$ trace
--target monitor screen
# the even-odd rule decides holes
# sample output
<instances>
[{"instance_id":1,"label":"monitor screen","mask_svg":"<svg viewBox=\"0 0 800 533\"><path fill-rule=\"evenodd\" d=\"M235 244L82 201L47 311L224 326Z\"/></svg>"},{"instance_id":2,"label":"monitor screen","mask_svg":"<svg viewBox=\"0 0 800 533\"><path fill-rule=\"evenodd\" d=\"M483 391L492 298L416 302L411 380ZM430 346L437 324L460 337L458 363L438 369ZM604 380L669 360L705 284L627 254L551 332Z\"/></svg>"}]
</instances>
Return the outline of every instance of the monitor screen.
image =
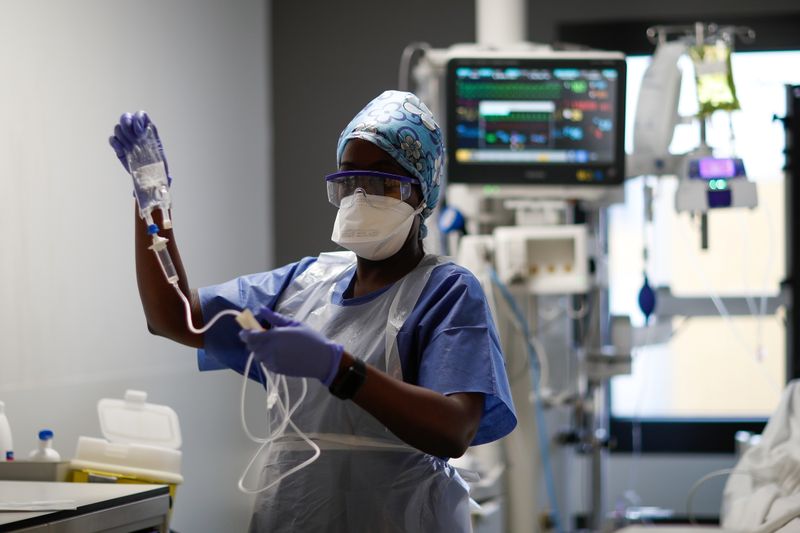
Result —
<instances>
[{"instance_id":1,"label":"monitor screen","mask_svg":"<svg viewBox=\"0 0 800 533\"><path fill-rule=\"evenodd\" d=\"M546 185L618 185L624 180L624 130L625 60L620 56L616 58L539 58L509 59L487 58L453 58L448 62L446 84L448 179L451 183L533 184Z\"/></svg>"}]
</instances>

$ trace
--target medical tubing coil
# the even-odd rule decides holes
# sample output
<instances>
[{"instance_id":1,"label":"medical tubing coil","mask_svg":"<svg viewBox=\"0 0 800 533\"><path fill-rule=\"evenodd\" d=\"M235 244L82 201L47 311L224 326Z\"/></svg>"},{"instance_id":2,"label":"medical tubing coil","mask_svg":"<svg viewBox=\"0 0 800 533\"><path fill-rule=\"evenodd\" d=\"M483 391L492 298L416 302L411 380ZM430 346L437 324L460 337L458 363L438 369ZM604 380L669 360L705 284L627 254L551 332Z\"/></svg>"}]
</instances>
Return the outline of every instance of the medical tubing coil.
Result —
<instances>
[{"instance_id":1,"label":"medical tubing coil","mask_svg":"<svg viewBox=\"0 0 800 533\"><path fill-rule=\"evenodd\" d=\"M270 488L286 477L295 473L314 462L320 455L320 448L292 422L291 416L302 403L305 398L307 390L307 381L303 377L301 395L293 404L290 402L288 385L285 376L273 374L263 364L259 363L265 379L262 383L267 393L266 407L268 412L276 407L280 422L275 430L270 429L268 416L267 436L263 437L256 437L250 430L246 423L244 407L246 388L251 367L254 360L254 353L250 352L244 371L241 393L240 412L242 426L245 433L252 441L261 445L253 455L239 478L237 485L241 492L252 494L257 494ZM258 457L272 446L276 440L284 435L287 426L291 427L298 436L309 445L313 452L311 457L285 472L262 487L256 488L249 488L244 485L244 480ZM190 302L180 289L176 281L172 283L184 306L186 323L187 327L192 333L201 334L207 331L222 317L228 315L239 318L241 312L234 310L223 310L210 319L208 323L199 328L195 327L192 320Z\"/></svg>"}]
</instances>

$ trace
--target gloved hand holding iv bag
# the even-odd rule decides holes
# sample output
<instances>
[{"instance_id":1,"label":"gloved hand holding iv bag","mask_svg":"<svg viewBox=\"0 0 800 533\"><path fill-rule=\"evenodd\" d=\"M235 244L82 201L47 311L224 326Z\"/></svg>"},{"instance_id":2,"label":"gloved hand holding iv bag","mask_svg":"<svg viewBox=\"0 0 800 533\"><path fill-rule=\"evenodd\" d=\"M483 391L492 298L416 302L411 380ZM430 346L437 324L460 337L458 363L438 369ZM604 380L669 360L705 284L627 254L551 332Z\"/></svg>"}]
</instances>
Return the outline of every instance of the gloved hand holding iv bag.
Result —
<instances>
[{"instance_id":1,"label":"gloved hand holding iv bag","mask_svg":"<svg viewBox=\"0 0 800 533\"><path fill-rule=\"evenodd\" d=\"M114 135L108 139L122 165L132 175L134 186L134 193L138 203L141 217L146 220L151 233L157 232L158 228L154 225L151 214L154 209L159 208L164 216L163 228L168 229L172 226L168 215L171 204L169 189L171 181L163 148L155 125L143 110L134 114L128 113L123 114L114 129Z\"/></svg>"},{"instance_id":2,"label":"gloved hand holding iv bag","mask_svg":"<svg viewBox=\"0 0 800 533\"><path fill-rule=\"evenodd\" d=\"M338 371L344 348L305 324L293 320L266 307L261 307L256 316L270 324L271 328L265 331L258 331L244 329L238 334L256 360L264 364L270 371L289 376L314 378L318 379L326 386L330 386Z\"/></svg>"}]
</instances>

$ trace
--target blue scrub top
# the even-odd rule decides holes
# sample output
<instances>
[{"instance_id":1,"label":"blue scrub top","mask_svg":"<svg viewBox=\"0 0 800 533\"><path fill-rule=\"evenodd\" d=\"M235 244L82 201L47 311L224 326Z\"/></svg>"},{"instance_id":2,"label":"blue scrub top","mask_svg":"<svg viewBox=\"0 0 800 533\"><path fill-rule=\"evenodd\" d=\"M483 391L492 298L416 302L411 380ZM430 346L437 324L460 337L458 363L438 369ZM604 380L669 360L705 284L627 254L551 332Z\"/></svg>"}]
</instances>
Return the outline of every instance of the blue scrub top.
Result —
<instances>
[{"instance_id":1,"label":"blue scrub top","mask_svg":"<svg viewBox=\"0 0 800 533\"><path fill-rule=\"evenodd\" d=\"M404 381L445 394L476 392L485 394L484 410L478 432L470 445L484 444L499 439L512 431L517 422L497 332L481 286L472 273L452 262L434 268L416 305L397 334L397 343ZM219 285L202 288L198 292L205 322L224 309L250 309L255 311L262 305L274 309L283 290L300 274L315 262L317 258L305 258L300 261L269 272L244 276ZM243 374L248 355L245 346L238 337L239 326L232 320L223 319L205 333L205 348L197 351L200 371L228 368ZM388 287L357 298L351 297L355 271L355 263L351 273L341 279L333 294L333 304L353 307L370 301L386 291Z\"/></svg>"}]
</instances>

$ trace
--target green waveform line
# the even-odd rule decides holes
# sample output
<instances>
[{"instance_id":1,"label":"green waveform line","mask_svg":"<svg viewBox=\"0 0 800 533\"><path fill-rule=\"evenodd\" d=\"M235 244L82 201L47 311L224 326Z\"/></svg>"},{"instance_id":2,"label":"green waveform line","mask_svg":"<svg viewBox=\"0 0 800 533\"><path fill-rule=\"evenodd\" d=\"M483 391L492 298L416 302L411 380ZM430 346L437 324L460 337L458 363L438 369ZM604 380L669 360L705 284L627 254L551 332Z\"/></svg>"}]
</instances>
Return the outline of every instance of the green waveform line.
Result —
<instances>
[{"instance_id":1,"label":"green waveform line","mask_svg":"<svg viewBox=\"0 0 800 533\"><path fill-rule=\"evenodd\" d=\"M528 83L512 82L499 84L491 81L485 82L457 81L457 94L462 97L473 99L551 99L560 97L563 89L560 82L547 82L532 84Z\"/></svg>"}]
</instances>

